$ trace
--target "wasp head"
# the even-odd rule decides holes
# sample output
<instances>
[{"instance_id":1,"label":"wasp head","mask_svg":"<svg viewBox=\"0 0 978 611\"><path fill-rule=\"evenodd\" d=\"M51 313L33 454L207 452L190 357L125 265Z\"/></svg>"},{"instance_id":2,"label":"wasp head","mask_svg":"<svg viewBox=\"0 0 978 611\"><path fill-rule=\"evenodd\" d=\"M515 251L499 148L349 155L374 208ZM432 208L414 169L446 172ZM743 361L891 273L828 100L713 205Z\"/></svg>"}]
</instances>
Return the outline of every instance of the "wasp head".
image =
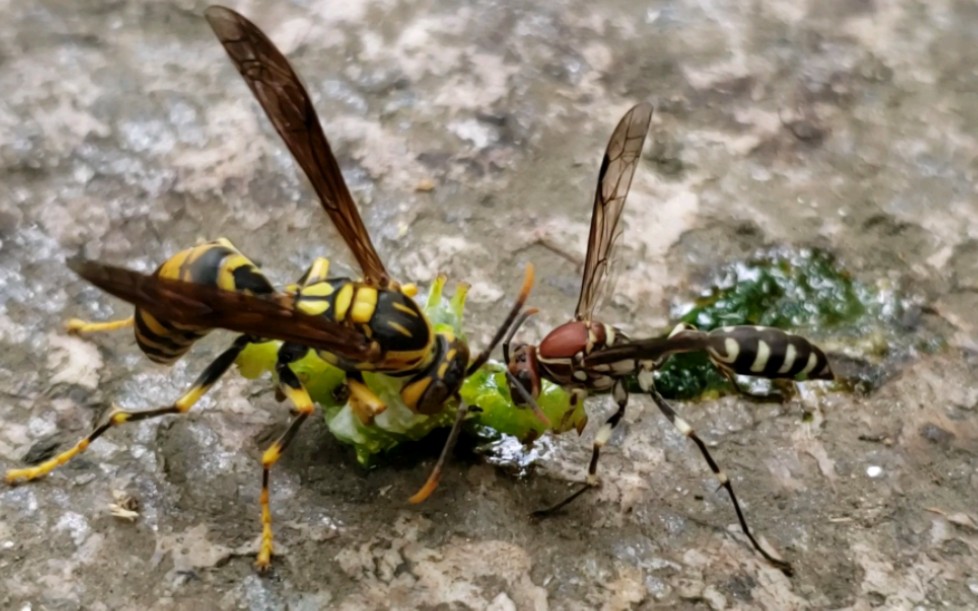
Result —
<instances>
[{"instance_id":1,"label":"wasp head","mask_svg":"<svg viewBox=\"0 0 978 611\"><path fill-rule=\"evenodd\" d=\"M402 399L408 407L419 413L428 415L440 412L447 401L457 395L466 377L469 358L469 350L466 342L456 337L451 332L441 332L436 337L436 354L427 367L408 381L401 390Z\"/></svg>"},{"instance_id":2,"label":"wasp head","mask_svg":"<svg viewBox=\"0 0 978 611\"><path fill-rule=\"evenodd\" d=\"M523 397L524 393L528 393L534 399L539 396L541 384L536 350L535 346L523 343L513 344L512 352L507 355L507 367L510 374L507 378L511 396L514 403L519 406L525 406L526 402ZM521 388L515 388L516 383Z\"/></svg>"}]
</instances>

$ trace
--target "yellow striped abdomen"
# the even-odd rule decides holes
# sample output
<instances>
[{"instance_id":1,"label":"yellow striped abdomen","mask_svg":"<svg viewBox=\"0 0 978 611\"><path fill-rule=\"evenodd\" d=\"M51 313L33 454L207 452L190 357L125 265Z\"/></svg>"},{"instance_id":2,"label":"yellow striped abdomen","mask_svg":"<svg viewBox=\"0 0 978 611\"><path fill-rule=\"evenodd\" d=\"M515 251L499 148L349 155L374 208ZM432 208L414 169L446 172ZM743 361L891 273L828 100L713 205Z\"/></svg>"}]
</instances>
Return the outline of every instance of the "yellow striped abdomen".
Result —
<instances>
[{"instance_id":1,"label":"yellow striped abdomen","mask_svg":"<svg viewBox=\"0 0 978 611\"><path fill-rule=\"evenodd\" d=\"M190 283L214 286L226 290L263 294L271 293L274 289L257 266L245 256L227 239L221 238L214 241L180 251L161 265L155 273L159 277L179 280ZM210 329L180 325L154 316L137 308L134 317L135 338L140 348L150 360L163 364L172 364L190 349L193 343L208 333Z\"/></svg>"}]
</instances>

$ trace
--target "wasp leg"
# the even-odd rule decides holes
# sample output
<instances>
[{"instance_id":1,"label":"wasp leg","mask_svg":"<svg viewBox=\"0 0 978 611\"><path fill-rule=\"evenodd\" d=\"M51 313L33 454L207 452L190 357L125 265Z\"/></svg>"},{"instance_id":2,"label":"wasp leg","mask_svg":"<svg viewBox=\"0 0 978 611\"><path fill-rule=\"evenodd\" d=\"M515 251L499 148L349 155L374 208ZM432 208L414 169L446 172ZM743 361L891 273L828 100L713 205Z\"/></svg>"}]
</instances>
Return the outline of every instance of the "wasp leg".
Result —
<instances>
[{"instance_id":1,"label":"wasp leg","mask_svg":"<svg viewBox=\"0 0 978 611\"><path fill-rule=\"evenodd\" d=\"M304 288L316 283L328 280L329 268L330 264L328 259L317 256L295 285L291 285L285 288L286 292L293 293L299 288Z\"/></svg>"},{"instance_id":2,"label":"wasp leg","mask_svg":"<svg viewBox=\"0 0 978 611\"><path fill-rule=\"evenodd\" d=\"M347 373L347 384L349 391L348 403L362 424L370 424L375 417L387 409L386 404L371 390L367 386L360 372L355 371Z\"/></svg>"},{"instance_id":3,"label":"wasp leg","mask_svg":"<svg viewBox=\"0 0 978 611\"><path fill-rule=\"evenodd\" d=\"M598 431L593 442L592 454L589 465L585 484L575 492L553 506L533 512L530 517L538 518L545 517L558 511L563 508L590 489L598 485L597 467L601 451L610 439L615 428L623 418L628 402L628 394L623 381L617 380L612 392L617 404L617 409L605 422Z\"/></svg>"},{"instance_id":4,"label":"wasp leg","mask_svg":"<svg viewBox=\"0 0 978 611\"><path fill-rule=\"evenodd\" d=\"M718 365L716 361L711 360L720 372L727 380L736 393L752 401L759 403L785 403L791 400L795 395L797 391L794 381L774 378L764 378L771 381L774 391L761 393L752 391L749 387L742 384L737 380L737 374L725 368Z\"/></svg>"},{"instance_id":5,"label":"wasp leg","mask_svg":"<svg viewBox=\"0 0 978 611\"><path fill-rule=\"evenodd\" d=\"M70 319L65 323L65 327L68 333L73 334L85 334L114 331L119 329L130 328L134 325L134 317L132 316L127 318L113 321L99 322L90 322L75 318Z\"/></svg>"},{"instance_id":6,"label":"wasp leg","mask_svg":"<svg viewBox=\"0 0 978 611\"><path fill-rule=\"evenodd\" d=\"M291 344L283 344L279 352L276 370L279 380L279 388L284 396L291 401L295 409L294 414L285 431L264 452L262 458L262 485L260 497L262 533L259 552L256 561L256 565L259 571L266 571L270 565L273 548L272 516L270 506L270 470L276 464L295 436L301 425L314 410L314 404L309 394L289 365L306 354L308 348Z\"/></svg>"},{"instance_id":7,"label":"wasp leg","mask_svg":"<svg viewBox=\"0 0 978 611\"><path fill-rule=\"evenodd\" d=\"M436 489L439 483L442 473L444 465L447 461L448 456L456 444L466 415L469 409L468 405L460 401L458 407L455 421L438 459L435 466L424 484L414 495L409 498L409 503L414 504L418 504L426 500Z\"/></svg>"},{"instance_id":8,"label":"wasp leg","mask_svg":"<svg viewBox=\"0 0 978 611\"><path fill-rule=\"evenodd\" d=\"M183 414L190 410L193 406L230 367L241 352L254 339L247 336L239 336L231 346L217 357L200 375L190 389L185 392L177 401L168 406L150 410L136 412L120 410L113 411L106 422L94 428L90 434L78 442L70 449L34 467L8 470L5 476L6 483L13 485L26 481L37 479L46 475L56 468L66 463L86 450L91 443L111 428L129 422L144 420L170 414Z\"/></svg>"},{"instance_id":9,"label":"wasp leg","mask_svg":"<svg viewBox=\"0 0 978 611\"><path fill-rule=\"evenodd\" d=\"M722 487L727 490L735 510L740 526L754 548L772 565L789 577L794 573L790 563L774 557L761 547L749 528L728 476L718 465L709 452L704 442L695 432L691 425L681 418L652 385L652 371L643 371L639 376L639 383L642 389L648 393L666 418L684 435L695 443Z\"/></svg>"}]
</instances>

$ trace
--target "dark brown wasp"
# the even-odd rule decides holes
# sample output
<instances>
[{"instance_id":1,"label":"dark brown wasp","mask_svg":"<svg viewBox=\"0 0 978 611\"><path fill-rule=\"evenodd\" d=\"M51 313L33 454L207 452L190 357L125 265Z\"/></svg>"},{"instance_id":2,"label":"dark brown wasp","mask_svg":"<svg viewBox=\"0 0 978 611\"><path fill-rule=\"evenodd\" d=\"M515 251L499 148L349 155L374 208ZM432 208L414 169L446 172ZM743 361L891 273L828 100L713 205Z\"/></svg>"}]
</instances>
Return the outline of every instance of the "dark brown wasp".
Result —
<instances>
[{"instance_id":1,"label":"dark brown wasp","mask_svg":"<svg viewBox=\"0 0 978 611\"><path fill-rule=\"evenodd\" d=\"M635 379L640 389L649 394L664 416L697 445L709 466L729 494L742 529L754 547L770 563L790 575L790 564L772 556L757 542L747 524L729 480L708 452L706 445L655 389L653 373L672 354L702 350L727 376L735 374L768 378L792 378L800 374L810 379L832 379L832 373L824 353L802 337L775 328L744 326L722 328L706 333L681 324L666 337L632 341L618 329L593 318L594 309L607 288L607 270L614 245L621 232L619 222L652 117L653 107L643 102L627 111L610 138L599 172L581 288L574 319L553 329L537 346L520 343L509 346L513 334L526 318L526 313L516 323L502 345L510 373L510 388L516 404L525 393L536 398L543 378L570 389L574 401L581 401L590 393L611 392L618 408L596 433L585 485L560 502L533 515L541 517L559 510L598 483L597 469L600 453L624 415L628 400L627 383Z\"/></svg>"},{"instance_id":2,"label":"dark brown wasp","mask_svg":"<svg viewBox=\"0 0 978 611\"><path fill-rule=\"evenodd\" d=\"M321 204L358 261L364 276L361 280L328 276L329 261L317 258L296 284L278 292L255 264L224 238L179 252L150 275L79 258L68 262L71 269L103 290L137 306L132 318L104 323L69 322L70 331L84 333L134 327L138 347L153 361L169 364L183 356L195 342L216 327L242 334L202 372L193 385L171 405L144 411L116 410L74 446L37 466L6 471L9 485L40 478L78 455L110 428L129 422L186 412L217 382L249 344L271 340L282 341L275 368L280 393L291 402L295 411L285 431L264 451L261 496L262 541L256 563L261 570L269 566L273 550L269 484L270 472L314 407L313 400L289 365L312 351L346 372L351 407L365 424L387 407L366 385L360 372L371 371L405 379L401 391L402 403L419 414L439 413L450 398L459 401L458 392L465 378L483 365L522 309L534 281L529 265L520 294L486 351L471 360L466 342L449 331L436 331L414 300L416 288L395 282L387 272L370 239L303 85L284 56L255 24L230 9L212 6L205 13L209 24L316 191ZM427 483L409 500L420 503L435 490L444 460L458 434L467 406L460 405L453 430Z\"/></svg>"}]
</instances>

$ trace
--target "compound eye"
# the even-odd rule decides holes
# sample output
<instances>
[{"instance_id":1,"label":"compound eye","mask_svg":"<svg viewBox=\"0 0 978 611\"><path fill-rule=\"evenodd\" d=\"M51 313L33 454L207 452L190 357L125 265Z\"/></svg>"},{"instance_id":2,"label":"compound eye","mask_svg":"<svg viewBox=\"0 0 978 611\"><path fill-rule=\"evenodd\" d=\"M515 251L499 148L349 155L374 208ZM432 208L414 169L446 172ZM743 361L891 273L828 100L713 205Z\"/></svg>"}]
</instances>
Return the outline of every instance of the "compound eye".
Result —
<instances>
[{"instance_id":1,"label":"compound eye","mask_svg":"<svg viewBox=\"0 0 978 611\"><path fill-rule=\"evenodd\" d=\"M462 344L456 346L455 357L449 361L441 361L442 365L433 372L428 374L431 381L416 404L417 412L428 415L439 413L447 401L456 395L464 381L469 357L467 348Z\"/></svg>"},{"instance_id":2,"label":"compound eye","mask_svg":"<svg viewBox=\"0 0 978 611\"><path fill-rule=\"evenodd\" d=\"M522 343L514 344L508 365L511 371L515 374L514 368L518 365L526 364L527 360L527 345Z\"/></svg>"}]
</instances>

